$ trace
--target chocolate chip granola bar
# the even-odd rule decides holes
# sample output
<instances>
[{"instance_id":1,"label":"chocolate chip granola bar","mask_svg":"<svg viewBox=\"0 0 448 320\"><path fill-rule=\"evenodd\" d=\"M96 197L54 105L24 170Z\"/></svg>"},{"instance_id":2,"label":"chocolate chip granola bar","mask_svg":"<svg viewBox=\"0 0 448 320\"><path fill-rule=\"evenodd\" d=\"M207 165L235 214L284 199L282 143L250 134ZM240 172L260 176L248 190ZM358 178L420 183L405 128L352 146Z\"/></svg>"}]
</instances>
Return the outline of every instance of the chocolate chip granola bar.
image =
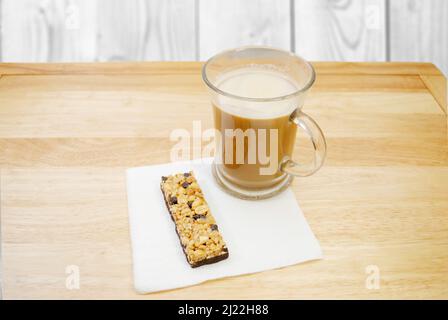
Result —
<instances>
[{"instance_id":1,"label":"chocolate chip granola bar","mask_svg":"<svg viewBox=\"0 0 448 320\"><path fill-rule=\"evenodd\" d=\"M211 213L203 194L192 172L171 175L166 177L162 176L161 188L170 215L175 224L177 234L178 234L182 247L188 262L192 268L217 262L226 259L229 255L226 245L219 231L214 218Z\"/></svg>"}]
</instances>

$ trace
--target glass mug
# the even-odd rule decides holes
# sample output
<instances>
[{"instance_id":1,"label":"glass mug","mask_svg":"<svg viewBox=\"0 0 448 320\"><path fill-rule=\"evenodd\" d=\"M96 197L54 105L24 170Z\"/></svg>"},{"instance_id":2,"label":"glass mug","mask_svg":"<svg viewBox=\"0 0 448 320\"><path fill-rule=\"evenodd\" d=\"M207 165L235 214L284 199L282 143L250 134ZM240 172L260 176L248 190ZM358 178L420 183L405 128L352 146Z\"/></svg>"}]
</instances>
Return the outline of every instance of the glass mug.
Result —
<instances>
[{"instance_id":1,"label":"glass mug","mask_svg":"<svg viewBox=\"0 0 448 320\"><path fill-rule=\"evenodd\" d=\"M224 190L233 195L246 199L259 199L271 197L286 188L295 176L301 177L311 175L322 166L326 155L326 142L322 131L314 120L301 111L306 94L315 81L315 72L311 64L299 57L287 51L266 47L251 46L239 48L222 52L209 59L202 68L202 77L210 92L213 109L215 129L217 130L215 156L212 168L215 179ZM291 159L296 138L296 133L298 126L310 136L315 151L313 160L307 164L299 164Z\"/></svg>"}]
</instances>

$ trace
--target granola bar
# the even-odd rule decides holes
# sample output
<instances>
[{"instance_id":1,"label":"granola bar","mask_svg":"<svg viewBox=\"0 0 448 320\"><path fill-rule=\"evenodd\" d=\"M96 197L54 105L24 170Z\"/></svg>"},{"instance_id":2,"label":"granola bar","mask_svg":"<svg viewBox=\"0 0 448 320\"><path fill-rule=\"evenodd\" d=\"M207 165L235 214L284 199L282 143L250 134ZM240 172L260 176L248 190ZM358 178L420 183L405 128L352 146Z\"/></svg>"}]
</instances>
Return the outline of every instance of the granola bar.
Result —
<instances>
[{"instance_id":1,"label":"granola bar","mask_svg":"<svg viewBox=\"0 0 448 320\"><path fill-rule=\"evenodd\" d=\"M181 173L162 177L161 188L170 215L175 224L176 231L179 237L185 255L190 266L194 268L200 266L217 262L226 259L229 255L227 247L219 231L215 220L192 171L187 173Z\"/></svg>"}]
</instances>

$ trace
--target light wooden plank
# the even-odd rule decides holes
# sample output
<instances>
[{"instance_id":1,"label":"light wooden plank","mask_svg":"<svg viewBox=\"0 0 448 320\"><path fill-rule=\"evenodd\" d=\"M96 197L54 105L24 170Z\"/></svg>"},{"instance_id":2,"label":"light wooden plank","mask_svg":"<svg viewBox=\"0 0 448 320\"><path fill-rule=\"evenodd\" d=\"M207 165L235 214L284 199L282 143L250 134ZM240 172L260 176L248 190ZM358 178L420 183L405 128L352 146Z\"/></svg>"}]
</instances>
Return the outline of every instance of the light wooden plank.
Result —
<instances>
[{"instance_id":1,"label":"light wooden plank","mask_svg":"<svg viewBox=\"0 0 448 320\"><path fill-rule=\"evenodd\" d=\"M52 0L39 2L30 0L5 0L2 4L2 61L11 62L53 62L62 61L167 60L195 60L196 55L195 38L195 0L172 1L116 0L78 0L64 1Z\"/></svg>"},{"instance_id":2,"label":"light wooden plank","mask_svg":"<svg viewBox=\"0 0 448 320\"><path fill-rule=\"evenodd\" d=\"M339 1L317 0L296 0L295 5L295 51L300 55L309 60L336 61L384 61L386 57L386 35L384 14L385 10L385 0L357 0Z\"/></svg>"},{"instance_id":3,"label":"light wooden plank","mask_svg":"<svg viewBox=\"0 0 448 320\"><path fill-rule=\"evenodd\" d=\"M95 61L96 51L96 1L88 0L59 1L55 0L44 1L22 0L3 0L2 5L1 15L2 61L11 62L84 61Z\"/></svg>"},{"instance_id":4,"label":"light wooden plank","mask_svg":"<svg viewBox=\"0 0 448 320\"><path fill-rule=\"evenodd\" d=\"M437 102L438 102L442 110L447 114L448 112L448 94L447 96L448 89L448 85L447 81L445 77L440 75L439 76L435 75L421 75L420 77Z\"/></svg>"},{"instance_id":5,"label":"light wooden plank","mask_svg":"<svg viewBox=\"0 0 448 320\"><path fill-rule=\"evenodd\" d=\"M434 63L447 75L448 71L448 1L444 0L433 0L429 1L417 0L394 0L390 2L390 46L391 60L402 61L426 61Z\"/></svg>"},{"instance_id":6,"label":"light wooden plank","mask_svg":"<svg viewBox=\"0 0 448 320\"><path fill-rule=\"evenodd\" d=\"M434 65L430 63L420 63L398 62L355 62L357 63L349 62L340 62L336 63L332 62L314 62L313 65L318 73L329 74L352 74L393 75L443 75L439 69Z\"/></svg>"},{"instance_id":7,"label":"light wooden plank","mask_svg":"<svg viewBox=\"0 0 448 320\"><path fill-rule=\"evenodd\" d=\"M309 178L296 180L292 187L312 229L321 243L325 257L323 260L255 274L210 281L204 284L142 296L136 295L132 288L131 251L127 223L124 168L38 168L3 169L1 182L3 218L4 298L196 298L299 298L303 297L340 298L443 298L448 294L447 263L447 219L446 182L448 178L447 167L353 167L324 167L320 173ZM366 290L366 265L378 265L381 271L381 290ZM65 289L65 266L75 264L80 267L80 290Z\"/></svg>"},{"instance_id":8,"label":"light wooden plank","mask_svg":"<svg viewBox=\"0 0 448 320\"><path fill-rule=\"evenodd\" d=\"M124 74L128 75L133 74L139 75L150 74L172 74L176 69L178 74L190 74L195 73L200 74L201 63L195 62L141 62L137 63L133 62L103 62L99 63L28 63L24 64L20 63L0 63L0 75L78 75L115 75Z\"/></svg>"},{"instance_id":9,"label":"light wooden plank","mask_svg":"<svg viewBox=\"0 0 448 320\"><path fill-rule=\"evenodd\" d=\"M170 161L170 151L176 143L168 138L147 138L22 138L0 139L0 147L3 151L0 155L0 166L4 168L21 168L25 167L40 168L48 168L61 166L68 167L88 167L92 166L101 168L118 167L136 167L151 164L166 163ZM328 154L325 164L331 166L349 166L353 165L362 166L391 166L408 165L431 166L448 166L448 148L444 134L440 132L439 137L386 137L373 139L369 137L338 137L327 131L327 146L332 152ZM301 148L308 143L308 139L300 133L296 143L294 158L299 160L303 152ZM303 158L307 158L309 153L303 155Z\"/></svg>"},{"instance_id":10,"label":"light wooden plank","mask_svg":"<svg viewBox=\"0 0 448 320\"><path fill-rule=\"evenodd\" d=\"M11 72L0 79L0 192L2 248L2 272L5 298L139 298L143 299L174 298L369 298L446 298L448 294L448 222L446 218L448 169L447 119L432 94L438 90L437 85L430 89L427 82L441 75L431 64L355 64L351 63L317 64L318 80L309 95L304 108L321 126L328 139L328 158L323 168L313 176L295 180L291 187L324 252L324 260L254 274L223 279L181 289L140 296L133 291L124 170L130 166L167 162L172 142L167 139L172 128L191 129L191 120L201 120L204 128L212 125L209 100L200 76L200 63L98 64L100 65L0 65L0 72ZM79 265L81 273L81 290L67 290L65 268L69 264ZM366 276L365 267L377 264L381 273L381 289L369 291L365 285ZM296 142L299 154L303 140L300 135Z\"/></svg>"},{"instance_id":11,"label":"light wooden plank","mask_svg":"<svg viewBox=\"0 0 448 320\"><path fill-rule=\"evenodd\" d=\"M172 127L180 128L191 127L192 120L201 120L204 128L211 127L211 116L204 111L209 110L208 97L198 72L178 76L174 73L146 75L111 75L107 76L93 75L81 77L72 75L12 76L4 77L0 83L0 100L2 104L0 126L0 135L4 137L96 137L100 136L111 137L167 137ZM341 76L335 82L335 75L321 75L318 79L305 108L310 108L327 131L339 136L348 131L357 137L374 136L380 137L399 134L402 136L413 137L417 131L426 136L438 136L445 125L443 115L418 76L390 76L390 80L385 75L363 75ZM400 97L404 103L395 105L383 99L384 104L391 107L384 113L372 111L376 109L359 96L359 92L390 92L388 99L393 102ZM327 92L346 93L339 107L328 108L326 103L312 104L322 94ZM361 107L344 113L345 126L341 127L338 121L332 121L332 117L341 116L340 109L344 104L359 105L352 102L358 96ZM408 110L430 110L429 114L397 114L397 108L404 108ZM160 126L147 126L147 117L157 122ZM55 109L48 101L58 101L59 108ZM425 103L415 97L419 93L424 94ZM361 119L370 113L369 122L365 123ZM114 114L114 118L105 118L106 114ZM177 116L172 118L166 116L165 112ZM420 130L421 126L434 130ZM383 114L391 114L386 119ZM420 123L414 122L418 118Z\"/></svg>"},{"instance_id":12,"label":"light wooden plank","mask_svg":"<svg viewBox=\"0 0 448 320\"><path fill-rule=\"evenodd\" d=\"M194 72L178 76L174 73L139 75L90 75L81 77L73 75L7 76L0 80L0 98L1 104L0 137L45 137L168 137L173 128L190 128L193 120L201 120L204 128L212 127L212 117L207 111L210 107L208 96L198 72ZM390 109L405 108L409 110L422 108L420 100L414 98L417 93L425 94L426 108L434 111L427 114L397 114L397 110L383 113L364 111L364 101L358 108L342 114L338 108L329 108L323 104L314 104L311 114L316 114L316 118L325 130L337 136L342 136L347 132L356 137L385 137L393 135L412 138L417 132L427 137L438 137L441 131L445 132L446 119L421 80L418 76L397 75L388 77L381 75L341 75L339 79L334 75L320 75L310 95L309 103L321 93L353 93L342 96L349 101L361 92L384 92L395 93L406 102L395 107L389 103ZM339 121L334 121L334 116L342 117L345 125L341 126ZM157 122L159 126L148 126L147 119ZM366 116L366 112L370 115L368 123L361 120ZM54 102L58 102L58 108L54 108ZM395 100L395 96L391 95L389 99ZM107 117L110 113L114 117ZM309 108L307 103L305 110Z\"/></svg>"},{"instance_id":13,"label":"light wooden plank","mask_svg":"<svg viewBox=\"0 0 448 320\"><path fill-rule=\"evenodd\" d=\"M1 27L2 49L2 61L20 61L24 62L29 61L45 61L48 57L48 41L47 26L42 15L39 14L39 3L31 0L23 1L6 0L1 3L2 7ZM19 12L22 14L14 14L14 12ZM43 48L40 43L44 44Z\"/></svg>"},{"instance_id":14,"label":"light wooden plank","mask_svg":"<svg viewBox=\"0 0 448 320\"><path fill-rule=\"evenodd\" d=\"M259 0L244 0L246 1L232 0L223 1L217 0L207 0L199 2L200 59L205 60L222 50L247 45L266 45L290 50L290 10L289 1Z\"/></svg>"},{"instance_id":15,"label":"light wooden plank","mask_svg":"<svg viewBox=\"0 0 448 320\"><path fill-rule=\"evenodd\" d=\"M145 9L145 5L143 1L137 0L121 1L123 0L99 0L98 5L101 9L98 16L98 61L112 61L141 60L144 56L144 47L146 20Z\"/></svg>"},{"instance_id":16,"label":"light wooden plank","mask_svg":"<svg viewBox=\"0 0 448 320\"><path fill-rule=\"evenodd\" d=\"M162 0L150 0L144 1L146 18L145 34L145 51L144 60L192 61L196 60L198 54L196 46L197 36L196 24L197 0Z\"/></svg>"},{"instance_id":17,"label":"light wooden plank","mask_svg":"<svg viewBox=\"0 0 448 320\"><path fill-rule=\"evenodd\" d=\"M85 74L97 75L101 74L105 75L112 74L170 74L174 73L179 74L189 74L196 73L199 77L202 63L196 62L141 62L137 64L132 62L105 62L101 63L54 63L50 64L40 63L0 63L0 75L34 75L67 74L76 75ZM317 74L366 75L434 75L438 76L443 75L437 67L430 63L387 62L389 63L373 62L354 63L350 62L312 62Z\"/></svg>"},{"instance_id":18,"label":"light wooden plank","mask_svg":"<svg viewBox=\"0 0 448 320\"><path fill-rule=\"evenodd\" d=\"M128 61L151 60L195 60L196 53L195 42L195 0L185 0L181 1L135 0L126 1L118 0L98 0L99 11L98 22L98 61Z\"/></svg>"},{"instance_id":19,"label":"light wooden plank","mask_svg":"<svg viewBox=\"0 0 448 320\"><path fill-rule=\"evenodd\" d=\"M318 91L329 89L333 91L349 92L354 91L411 91L429 91L420 77L416 75L362 75L358 74L350 75L321 74L317 79L311 90ZM89 90L88 86L81 83L77 79L76 75L34 75L25 81L36 90L28 94L31 96L38 92L48 89L52 92L56 90L68 90L72 91ZM131 84L122 83L118 74L103 75L85 75L84 80L91 84L93 81L103 79L108 82L100 85L100 88L104 86L105 90L110 90L109 87L113 86L116 91L125 91ZM172 74L140 74L136 75L126 74L122 74L123 79L128 79L133 82L139 79L144 82L142 84L132 83L136 88L132 90L145 90L144 84L148 85L152 85L157 81L167 82L162 78L176 77ZM25 93L23 87L16 87L13 85L19 81L23 81L21 77L16 75L3 77L0 87L11 90L11 92L0 95L3 96ZM191 88L195 84L199 84L196 89L206 89L199 74L193 72L177 79L180 80L192 79L194 83L185 83L186 89ZM69 88L68 83L80 86L74 88ZM64 85L57 82L63 79L67 81ZM169 90L160 86L158 89L164 91ZM39 84L38 80L45 81Z\"/></svg>"}]
</instances>

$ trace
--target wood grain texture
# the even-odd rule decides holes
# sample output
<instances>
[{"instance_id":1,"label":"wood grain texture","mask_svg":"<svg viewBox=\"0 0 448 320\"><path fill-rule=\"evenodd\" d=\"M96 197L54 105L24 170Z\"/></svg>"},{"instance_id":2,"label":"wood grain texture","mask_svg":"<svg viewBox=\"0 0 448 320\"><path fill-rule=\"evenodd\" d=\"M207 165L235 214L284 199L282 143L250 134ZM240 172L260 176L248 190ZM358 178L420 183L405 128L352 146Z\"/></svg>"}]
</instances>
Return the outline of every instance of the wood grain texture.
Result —
<instances>
[{"instance_id":1,"label":"wood grain texture","mask_svg":"<svg viewBox=\"0 0 448 320\"><path fill-rule=\"evenodd\" d=\"M119 0L74 0L66 1L52 0L44 1L22 0L4 0L2 4L1 16L2 34L2 61L14 62L19 61L23 62L94 61L177 60L194 60L196 55L195 36L195 0L169 1Z\"/></svg>"},{"instance_id":2,"label":"wood grain texture","mask_svg":"<svg viewBox=\"0 0 448 320\"><path fill-rule=\"evenodd\" d=\"M325 166L315 175L294 181L292 188L311 227L322 245L324 260L254 274L228 278L185 288L147 295L138 295L133 291L125 180L125 168L167 162L172 142L168 137L171 128L191 129L193 120L201 120L203 129L212 126L212 119L208 96L200 78L200 63L113 63L109 64L53 65L0 65L0 196L4 298L133 298L137 299L296 298L448 298L448 160L447 117L424 80L425 76L440 77L438 69L428 64L388 64L324 63L316 64L318 79L303 107L321 126L327 137L328 157ZM66 290L66 265L80 266L80 290ZM368 265L378 265L381 278L379 290L370 290L365 287ZM299 154L305 140L299 134L295 156Z\"/></svg>"},{"instance_id":3,"label":"wood grain texture","mask_svg":"<svg viewBox=\"0 0 448 320\"><path fill-rule=\"evenodd\" d=\"M94 61L96 57L96 2L91 0L81 0L63 1L3 0L2 5L1 27L2 47L2 61L38 62L57 61Z\"/></svg>"},{"instance_id":4,"label":"wood grain texture","mask_svg":"<svg viewBox=\"0 0 448 320\"><path fill-rule=\"evenodd\" d=\"M139 0L131 0L124 2L120 0L98 0L98 7L101 8L101 13L98 17L98 61L119 61L130 60L132 61L141 60L144 55L144 40L145 17L143 7L143 2Z\"/></svg>"},{"instance_id":5,"label":"wood grain texture","mask_svg":"<svg viewBox=\"0 0 448 320\"><path fill-rule=\"evenodd\" d=\"M441 75L420 75L423 82L439 104L442 110L448 115L448 94L447 96L448 89L448 85L445 77Z\"/></svg>"},{"instance_id":6,"label":"wood grain texture","mask_svg":"<svg viewBox=\"0 0 448 320\"><path fill-rule=\"evenodd\" d=\"M403 61L429 61L434 63L446 73L448 72L448 2L444 0L433 0L429 1L417 0L395 0L390 2L390 31L391 45L390 52L392 60Z\"/></svg>"},{"instance_id":7,"label":"wood grain texture","mask_svg":"<svg viewBox=\"0 0 448 320\"><path fill-rule=\"evenodd\" d=\"M202 63L196 62L171 62L167 64L163 62L139 62L141 63L124 62L116 63L112 62L108 63L107 62L95 64L89 63L54 63L50 64L36 63L29 63L25 64L15 63L0 63L0 75L61 75L65 74L76 75L97 75L138 74L142 75L153 74L162 75L171 73L173 68L178 67L178 73L184 75L190 74L200 69ZM382 62L365 62L361 63L343 62L336 63L330 62L313 62L312 64L317 73L324 75L340 74L344 76L351 75L383 75L414 76L419 77L420 75L443 76L443 74L437 67L430 63L418 63L396 62L380 63Z\"/></svg>"},{"instance_id":8,"label":"wood grain texture","mask_svg":"<svg viewBox=\"0 0 448 320\"><path fill-rule=\"evenodd\" d=\"M303 0L296 0L295 5L295 51L307 59L329 61L384 61L386 50L385 0L317 0L313 1Z\"/></svg>"},{"instance_id":9,"label":"wood grain texture","mask_svg":"<svg viewBox=\"0 0 448 320\"><path fill-rule=\"evenodd\" d=\"M289 50L291 45L290 40L290 10L289 1L259 0L248 0L244 1L232 0L223 1L217 0L208 0L206 1L200 1L199 11L200 53L200 60L205 60L222 50L247 45L266 45L285 49Z\"/></svg>"},{"instance_id":10,"label":"wood grain texture","mask_svg":"<svg viewBox=\"0 0 448 320\"><path fill-rule=\"evenodd\" d=\"M98 32L98 56L100 61L130 61L153 60L195 60L196 53L195 40L195 0L187 0L177 1L173 0L165 1L152 0L148 1L140 0L123 1L119 0L98 0L98 6L100 10Z\"/></svg>"},{"instance_id":11,"label":"wood grain texture","mask_svg":"<svg viewBox=\"0 0 448 320\"><path fill-rule=\"evenodd\" d=\"M173 0L165 1L151 0L145 1L147 16L147 24L145 36L146 51L144 60L191 61L196 60L198 55L196 21L197 0Z\"/></svg>"}]
</instances>

